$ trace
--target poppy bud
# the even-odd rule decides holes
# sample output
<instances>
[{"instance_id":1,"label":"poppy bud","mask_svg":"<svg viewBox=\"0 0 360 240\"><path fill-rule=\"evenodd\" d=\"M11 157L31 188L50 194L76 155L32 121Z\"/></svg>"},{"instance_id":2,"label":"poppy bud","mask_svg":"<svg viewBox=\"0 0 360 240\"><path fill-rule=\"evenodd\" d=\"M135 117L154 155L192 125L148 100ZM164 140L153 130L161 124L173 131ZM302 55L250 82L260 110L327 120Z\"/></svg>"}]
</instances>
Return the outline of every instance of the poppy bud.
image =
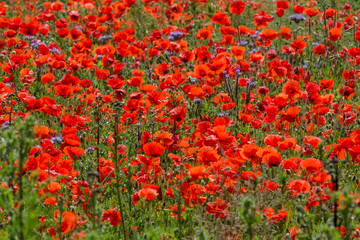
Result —
<instances>
[{"instance_id":1,"label":"poppy bud","mask_svg":"<svg viewBox=\"0 0 360 240\"><path fill-rule=\"evenodd\" d=\"M307 228L307 224L306 224L302 222L301 224L300 222L300 228L303 229Z\"/></svg>"},{"instance_id":2,"label":"poppy bud","mask_svg":"<svg viewBox=\"0 0 360 240\"><path fill-rule=\"evenodd\" d=\"M99 177L100 175L98 171L91 171L93 172L88 172L87 175L89 177Z\"/></svg>"},{"instance_id":3,"label":"poppy bud","mask_svg":"<svg viewBox=\"0 0 360 240\"><path fill-rule=\"evenodd\" d=\"M103 189L102 188L98 188L93 191L94 194L103 192Z\"/></svg>"},{"instance_id":4,"label":"poppy bud","mask_svg":"<svg viewBox=\"0 0 360 240\"><path fill-rule=\"evenodd\" d=\"M81 197L78 197L77 200L77 204L81 204L85 202Z\"/></svg>"},{"instance_id":5,"label":"poppy bud","mask_svg":"<svg viewBox=\"0 0 360 240\"><path fill-rule=\"evenodd\" d=\"M255 83L251 81L248 81L246 87L246 103L247 105L250 101L250 97L251 91L255 86Z\"/></svg>"},{"instance_id":6,"label":"poppy bud","mask_svg":"<svg viewBox=\"0 0 360 240\"><path fill-rule=\"evenodd\" d=\"M285 240L290 239L291 239L291 235L288 233L286 233L284 238Z\"/></svg>"},{"instance_id":7,"label":"poppy bud","mask_svg":"<svg viewBox=\"0 0 360 240\"><path fill-rule=\"evenodd\" d=\"M355 182L357 181L356 175L353 175L352 177L352 181Z\"/></svg>"}]
</instances>

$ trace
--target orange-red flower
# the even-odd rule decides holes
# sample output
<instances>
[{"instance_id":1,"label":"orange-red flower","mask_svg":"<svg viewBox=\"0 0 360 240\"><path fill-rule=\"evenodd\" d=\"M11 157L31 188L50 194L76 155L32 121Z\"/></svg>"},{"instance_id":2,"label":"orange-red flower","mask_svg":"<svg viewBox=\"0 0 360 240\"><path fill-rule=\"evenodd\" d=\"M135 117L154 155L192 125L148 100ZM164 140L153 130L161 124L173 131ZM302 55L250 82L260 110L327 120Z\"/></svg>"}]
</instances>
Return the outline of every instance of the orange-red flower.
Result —
<instances>
[{"instance_id":1,"label":"orange-red flower","mask_svg":"<svg viewBox=\"0 0 360 240\"><path fill-rule=\"evenodd\" d=\"M291 192L292 196L296 196L300 194L301 193L308 193L310 190L310 184L306 180L294 179L292 180L291 180L286 184L289 189Z\"/></svg>"},{"instance_id":2,"label":"orange-red flower","mask_svg":"<svg viewBox=\"0 0 360 240\"><path fill-rule=\"evenodd\" d=\"M305 159L300 162L300 166L301 168L306 170L306 171L314 173L315 172L317 172L323 169L323 164L320 160L313 158L309 158Z\"/></svg>"},{"instance_id":3,"label":"orange-red flower","mask_svg":"<svg viewBox=\"0 0 360 240\"><path fill-rule=\"evenodd\" d=\"M206 65L211 73L214 74L219 74L223 72L226 69L227 65L226 59L224 57L222 58L212 58L209 63L206 64Z\"/></svg>"},{"instance_id":4,"label":"orange-red flower","mask_svg":"<svg viewBox=\"0 0 360 240\"><path fill-rule=\"evenodd\" d=\"M216 199L214 203L215 204L207 203L207 205L206 212L211 214L215 215L215 218L218 218L223 219L228 217L230 213L227 211L226 211L230 206L225 200L221 199Z\"/></svg>"},{"instance_id":5,"label":"orange-red flower","mask_svg":"<svg viewBox=\"0 0 360 240\"><path fill-rule=\"evenodd\" d=\"M280 31L279 35L286 40L290 39L292 36L291 31L289 27L284 26L280 28Z\"/></svg>"},{"instance_id":6,"label":"orange-red flower","mask_svg":"<svg viewBox=\"0 0 360 240\"><path fill-rule=\"evenodd\" d=\"M153 157L160 157L164 151L165 149L162 145L156 142L150 142L152 143L148 143L144 144L143 149L146 155Z\"/></svg>"},{"instance_id":7,"label":"orange-red flower","mask_svg":"<svg viewBox=\"0 0 360 240\"><path fill-rule=\"evenodd\" d=\"M232 46L230 52L231 50L231 53L235 56L235 60L236 58L237 60L242 58L243 55L246 50L244 47L240 46Z\"/></svg>"},{"instance_id":8,"label":"orange-red flower","mask_svg":"<svg viewBox=\"0 0 360 240\"><path fill-rule=\"evenodd\" d=\"M305 41L303 40L295 40L291 43L291 47L298 51L300 54L300 51L304 49L307 45Z\"/></svg>"},{"instance_id":9,"label":"orange-red flower","mask_svg":"<svg viewBox=\"0 0 360 240\"><path fill-rule=\"evenodd\" d=\"M61 227L61 233L64 234L65 234L72 230L75 226L76 215L74 212L66 211L65 211L62 216ZM60 214L61 213L57 210L55 213L56 217L58 218Z\"/></svg>"},{"instance_id":10,"label":"orange-red flower","mask_svg":"<svg viewBox=\"0 0 360 240\"><path fill-rule=\"evenodd\" d=\"M313 51L314 51L316 55L325 55L326 51L325 46L324 44L320 44L318 45L315 47L314 47Z\"/></svg>"},{"instance_id":11,"label":"orange-red flower","mask_svg":"<svg viewBox=\"0 0 360 240\"><path fill-rule=\"evenodd\" d=\"M329 35L328 39L332 41L336 41L340 39L341 39L341 37L342 29L338 28L333 28L329 30Z\"/></svg>"},{"instance_id":12,"label":"orange-red flower","mask_svg":"<svg viewBox=\"0 0 360 240\"><path fill-rule=\"evenodd\" d=\"M169 115L170 119L176 122L179 122L185 119L187 110L186 109L185 107L179 106L177 107L176 107L169 112Z\"/></svg>"},{"instance_id":13,"label":"orange-red flower","mask_svg":"<svg viewBox=\"0 0 360 240\"><path fill-rule=\"evenodd\" d=\"M214 14L211 19L212 22L218 24L228 26L232 23L231 22L227 14L223 12L218 12Z\"/></svg>"},{"instance_id":14,"label":"orange-red flower","mask_svg":"<svg viewBox=\"0 0 360 240\"><path fill-rule=\"evenodd\" d=\"M281 164L281 154L280 154L276 152L270 152L272 153L265 154L262 158L263 163L265 164L269 167L277 166Z\"/></svg>"},{"instance_id":15,"label":"orange-red flower","mask_svg":"<svg viewBox=\"0 0 360 240\"><path fill-rule=\"evenodd\" d=\"M284 84L282 89L282 93L286 94L291 99L300 97L302 94L301 87L298 81L293 80L289 80Z\"/></svg>"},{"instance_id":16,"label":"orange-red flower","mask_svg":"<svg viewBox=\"0 0 360 240\"><path fill-rule=\"evenodd\" d=\"M304 9L306 10L304 11L306 15L310 18L311 18L319 14L320 12L318 9L314 8L306 8L308 9Z\"/></svg>"},{"instance_id":17,"label":"orange-red flower","mask_svg":"<svg viewBox=\"0 0 360 240\"><path fill-rule=\"evenodd\" d=\"M241 15L244 11L246 6L244 2L242 1L235 1L231 3L229 7L229 11L234 14Z\"/></svg>"},{"instance_id":18,"label":"orange-red flower","mask_svg":"<svg viewBox=\"0 0 360 240\"><path fill-rule=\"evenodd\" d=\"M265 29L265 31L264 29L260 35L261 37L264 41L269 41L269 40L271 41L277 38L278 34L278 32L272 29Z\"/></svg>"},{"instance_id":19,"label":"orange-red flower","mask_svg":"<svg viewBox=\"0 0 360 240\"><path fill-rule=\"evenodd\" d=\"M274 18L272 15L266 13L265 11L261 10L258 13L253 15L253 19L254 23L257 27L257 29L261 29L266 27L268 26L268 22L272 22Z\"/></svg>"},{"instance_id":20,"label":"orange-red flower","mask_svg":"<svg viewBox=\"0 0 360 240\"><path fill-rule=\"evenodd\" d=\"M200 31L199 29L196 35L196 38L199 40L204 40L211 39L212 35L212 33L209 29L204 27L205 28L201 28Z\"/></svg>"},{"instance_id":21,"label":"orange-red flower","mask_svg":"<svg viewBox=\"0 0 360 240\"><path fill-rule=\"evenodd\" d=\"M112 209L107 209L109 210L105 210L102 215L102 222L107 221L109 221L112 226L119 226L121 223L121 215L119 211Z\"/></svg>"}]
</instances>

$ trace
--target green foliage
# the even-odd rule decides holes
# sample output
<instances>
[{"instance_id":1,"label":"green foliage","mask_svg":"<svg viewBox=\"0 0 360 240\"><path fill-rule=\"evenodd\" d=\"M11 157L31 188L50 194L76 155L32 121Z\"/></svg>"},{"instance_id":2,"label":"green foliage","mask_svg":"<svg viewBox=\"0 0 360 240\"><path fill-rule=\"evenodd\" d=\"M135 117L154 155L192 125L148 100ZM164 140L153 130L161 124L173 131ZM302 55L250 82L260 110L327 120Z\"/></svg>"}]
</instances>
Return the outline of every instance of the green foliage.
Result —
<instances>
[{"instance_id":1,"label":"green foliage","mask_svg":"<svg viewBox=\"0 0 360 240\"><path fill-rule=\"evenodd\" d=\"M154 17L145 11L143 1L136 1L136 2L132 7L130 11L129 16L136 20L136 31L135 33L137 40L141 40L146 36L147 36L152 33L152 31L159 28L159 26Z\"/></svg>"},{"instance_id":2,"label":"green foliage","mask_svg":"<svg viewBox=\"0 0 360 240\"><path fill-rule=\"evenodd\" d=\"M33 138L34 120L31 116L23 120L18 119L5 129L0 130L0 162L1 170L0 181L2 184L0 194L0 200L1 218L3 225L0 231L0 238L5 239L32 239L39 227L40 199L35 187L36 181L36 173L29 175L24 170L24 165L31 147L36 144Z\"/></svg>"}]
</instances>

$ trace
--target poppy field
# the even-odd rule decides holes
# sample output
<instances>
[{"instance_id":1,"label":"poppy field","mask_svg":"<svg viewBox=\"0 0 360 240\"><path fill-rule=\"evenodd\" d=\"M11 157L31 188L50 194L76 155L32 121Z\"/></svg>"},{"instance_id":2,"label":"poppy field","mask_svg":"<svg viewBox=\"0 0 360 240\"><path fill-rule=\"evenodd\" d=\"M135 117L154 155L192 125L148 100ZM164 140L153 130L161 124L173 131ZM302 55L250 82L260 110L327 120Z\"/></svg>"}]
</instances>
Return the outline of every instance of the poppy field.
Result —
<instances>
[{"instance_id":1,"label":"poppy field","mask_svg":"<svg viewBox=\"0 0 360 240\"><path fill-rule=\"evenodd\" d=\"M102 0L7 0L0 3L0 239L122 239L126 240L139 239L280 239L284 240L307 239L360 239L360 121L357 117L360 113L360 2L339 0Z\"/></svg>"}]
</instances>

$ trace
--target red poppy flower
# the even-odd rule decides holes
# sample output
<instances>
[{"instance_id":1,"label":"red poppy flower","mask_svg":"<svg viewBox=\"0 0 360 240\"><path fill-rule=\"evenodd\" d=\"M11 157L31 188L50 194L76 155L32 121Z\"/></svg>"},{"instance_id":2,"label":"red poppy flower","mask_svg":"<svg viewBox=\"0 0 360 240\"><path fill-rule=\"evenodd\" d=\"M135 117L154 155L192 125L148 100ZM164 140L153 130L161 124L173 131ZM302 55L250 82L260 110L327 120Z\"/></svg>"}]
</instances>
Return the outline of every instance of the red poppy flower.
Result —
<instances>
[{"instance_id":1,"label":"red poppy flower","mask_svg":"<svg viewBox=\"0 0 360 240\"><path fill-rule=\"evenodd\" d=\"M279 209L278 214L272 216L269 220L271 223L275 224L279 222L280 221L286 221L286 220L288 216L288 212L281 210L280 211Z\"/></svg>"},{"instance_id":2,"label":"red poppy flower","mask_svg":"<svg viewBox=\"0 0 360 240\"><path fill-rule=\"evenodd\" d=\"M264 215L268 218L272 217L275 213L275 210L273 208L269 207L266 208L262 210L262 215Z\"/></svg>"},{"instance_id":3,"label":"red poppy flower","mask_svg":"<svg viewBox=\"0 0 360 240\"><path fill-rule=\"evenodd\" d=\"M319 14L320 12L318 9L314 8L307 8L309 9L305 9L305 14L310 18L311 18Z\"/></svg>"},{"instance_id":4,"label":"red poppy flower","mask_svg":"<svg viewBox=\"0 0 360 240\"><path fill-rule=\"evenodd\" d=\"M297 49L299 53L300 51L300 50L304 49L307 45L305 41L303 40L295 40L291 43L291 47L295 49L296 51Z\"/></svg>"},{"instance_id":5,"label":"red poppy flower","mask_svg":"<svg viewBox=\"0 0 360 240\"><path fill-rule=\"evenodd\" d=\"M298 81L293 80L289 80L283 85L282 92L292 99L295 98L300 97L302 94L301 87Z\"/></svg>"},{"instance_id":6,"label":"red poppy flower","mask_svg":"<svg viewBox=\"0 0 360 240\"><path fill-rule=\"evenodd\" d=\"M48 191L52 194L56 194L62 187L60 183L56 182L51 182L50 185L46 186L47 190Z\"/></svg>"},{"instance_id":7,"label":"red poppy flower","mask_svg":"<svg viewBox=\"0 0 360 240\"><path fill-rule=\"evenodd\" d=\"M340 39L341 39L341 37L342 29L338 28L333 28L329 30L329 35L328 39L332 41L336 41Z\"/></svg>"},{"instance_id":8,"label":"red poppy flower","mask_svg":"<svg viewBox=\"0 0 360 240\"><path fill-rule=\"evenodd\" d=\"M290 3L288 1L282 0L280 0L276 2L276 4L277 8L281 8L286 9L290 7Z\"/></svg>"},{"instance_id":9,"label":"red poppy flower","mask_svg":"<svg viewBox=\"0 0 360 240\"><path fill-rule=\"evenodd\" d=\"M105 69L102 69L96 68L96 71L95 72L98 79L106 79L108 78L110 74L109 70Z\"/></svg>"},{"instance_id":10,"label":"red poppy flower","mask_svg":"<svg viewBox=\"0 0 360 240\"><path fill-rule=\"evenodd\" d=\"M295 55L295 49L289 46L286 45L282 47L281 50L284 54L285 53L292 55Z\"/></svg>"},{"instance_id":11,"label":"red poppy flower","mask_svg":"<svg viewBox=\"0 0 360 240\"><path fill-rule=\"evenodd\" d=\"M109 221L112 226L119 226L121 223L121 215L119 211L111 209L107 210L105 210L102 215L102 222L107 221Z\"/></svg>"},{"instance_id":12,"label":"red poppy flower","mask_svg":"<svg viewBox=\"0 0 360 240\"><path fill-rule=\"evenodd\" d=\"M33 36L37 33L39 28L39 24L35 22L31 22L33 23L27 23L29 24L23 23L21 26L20 30L23 35L28 36Z\"/></svg>"},{"instance_id":13,"label":"red poppy flower","mask_svg":"<svg viewBox=\"0 0 360 240\"><path fill-rule=\"evenodd\" d=\"M272 29L266 29L261 32L260 37L265 41L271 41L277 38L278 34L279 33Z\"/></svg>"},{"instance_id":14,"label":"red poppy flower","mask_svg":"<svg viewBox=\"0 0 360 240\"><path fill-rule=\"evenodd\" d=\"M72 212L68 211L65 211L62 216L61 229L61 233L65 234L72 230L74 227L76 218L76 214Z\"/></svg>"},{"instance_id":15,"label":"red poppy flower","mask_svg":"<svg viewBox=\"0 0 360 240\"><path fill-rule=\"evenodd\" d=\"M231 3L229 7L229 11L234 14L241 15L244 11L246 6L244 2L242 1L235 1Z\"/></svg>"},{"instance_id":16,"label":"red poppy flower","mask_svg":"<svg viewBox=\"0 0 360 240\"><path fill-rule=\"evenodd\" d=\"M267 165L268 167L277 166L281 164L281 154L274 152L266 154L262 157L262 159L263 163Z\"/></svg>"},{"instance_id":17,"label":"red poppy flower","mask_svg":"<svg viewBox=\"0 0 360 240\"><path fill-rule=\"evenodd\" d=\"M303 13L303 12L305 9L306 8L300 5L294 5L293 8L294 12L299 14Z\"/></svg>"},{"instance_id":18,"label":"red poppy flower","mask_svg":"<svg viewBox=\"0 0 360 240\"><path fill-rule=\"evenodd\" d=\"M325 55L326 51L325 46L324 44L320 44L318 45L315 47L314 47L313 51L314 51L316 55Z\"/></svg>"},{"instance_id":19,"label":"red poppy flower","mask_svg":"<svg viewBox=\"0 0 360 240\"><path fill-rule=\"evenodd\" d=\"M51 10L55 11L59 11L63 10L63 3L61 2L53 2L52 4L51 2L50 8L51 6Z\"/></svg>"},{"instance_id":20,"label":"red poppy flower","mask_svg":"<svg viewBox=\"0 0 360 240\"><path fill-rule=\"evenodd\" d=\"M184 51L186 52L182 52L179 56L179 57L182 62L191 62L195 60L195 54L191 51Z\"/></svg>"},{"instance_id":21,"label":"red poppy flower","mask_svg":"<svg viewBox=\"0 0 360 240\"><path fill-rule=\"evenodd\" d=\"M148 143L144 144L143 149L146 155L153 157L160 157L164 151L165 149L162 145L156 142L150 142L152 143Z\"/></svg>"},{"instance_id":22,"label":"red poppy flower","mask_svg":"<svg viewBox=\"0 0 360 240\"><path fill-rule=\"evenodd\" d=\"M285 12L285 9L283 8L276 8L276 15L279 17L283 17Z\"/></svg>"},{"instance_id":23,"label":"red poppy flower","mask_svg":"<svg viewBox=\"0 0 360 240\"><path fill-rule=\"evenodd\" d=\"M200 149L197 155L197 161L203 163L207 164L211 162L215 162L219 160L220 156L218 155L217 150L216 152L213 148L206 146Z\"/></svg>"},{"instance_id":24,"label":"red poppy flower","mask_svg":"<svg viewBox=\"0 0 360 240\"><path fill-rule=\"evenodd\" d=\"M144 199L144 200L151 201L155 199L158 195L158 193L155 189L149 188L145 188L138 191L139 192L134 193L133 198L133 199L135 206L138 202L138 200L140 197Z\"/></svg>"},{"instance_id":25,"label":"red poppy flower","mask_svg":"<svg viewBox=\"0 0 360 240\"><path fill-rule=\"evenodd\" d=\"M310 190L310 186L309 182L308 182L304 180L297 179L293 179L286 184L290 191L291 191L292 195L292 196L296 196L300 194L301 193L308 193Z\"/></svg>"},{"instance_id":26,"label":"red poppy flower","mask_svg":"<svg viewBox=\"0 0 360 240\"><path fill-rule=\"evenodd\" d=\"M215 204L207 203L206 213L212 214L216 216L214 217L217 218L223 219L226 218L231 214L225 209L228 209L230 206L225 200L221 199L216 199L214 203Z\"/></svg>"},{"instance_id":27,"label":"red poppy flower","mask_svg":"<svg viewBox=\"0 0 360 240\"><path fill-rule=\"evenodd\" d=\"M253 15L253 20L258 29L260 29L264 28L268 26L268 22L272 22L274 18L272 15L266 13L265 11L261 10L258 13Z\"/></svg>"},{"instance_id":28,"label":"red poppy flower","mask_svg":"<svg viewBox=\"0 0 360 240\"><path fill-rule=\"evenodd\" d=\"M283 169L288 170L286 169L296 171L299 175L300 173L300 164L302 160L302 159L295 157L294 157L287 159L283 160L282 165Z\"/></svg>"},{"instance_id":29,"label":"red poppy flower","mask_svg":"<svg viewBox=\"0 0 360 240\"><path fill-rule=\"evenodd\" d=\"M135 77L131 77L128 81L127 79L127 85L131 86L135 86L137 87L142 85L144 81L144 79L142 77L138 76L133 76Z\"/></svg>"},{"instance_id":30,"label":"red poppy flower","mask_svg":"<svg viewBox=\"0 0 360 240\"><path fill-rule=\"evenodd\" d=\"M78 22L80 18L80 15L78 11L77 10L73 10L69 13L69 17L72 22Z\"/></svg>"},{"instance_id":31,"label":"red poppy flower","mask_svg":"<svg viewBox=\"0 0 360 240\"><path fill-rule=\"evenodd\" d=\"M55 78L55 76L51 73L46 73L48 74L44 74L41 78L42 83L43 85L47 83L52 82Z\"/></svg>"},{"instance_id":32,"label":"red poppy flower","mask_svg":"<svg viewBox=\"0 0 360 240\"><path fill-rule=\"evenodd\" d=\"M55 197L49 197L44 200L44 204L49 205L52 207L57 203L58 203L57 198Z\"/></svg>"},{"instance_id":33,"label":"red poppy flower","mask_svg":"<svg viewBox=\"0 0 360 240\"><path fill-rule=\"evenodd\" d=\"M212 35L212 33L209 29L204 27L205 28L201 28L200 31L199 29L196 35L196 38L199 40L204 40L211 39Z\"/></svg>"},{"instance_id":34,"label":"red poppy flower","mask_svg":"<svg viewBox=\"0 0 360 240\"><path fill-rule=\"evenodd\" d=\"M279 35L286 40L290 39L292 36L291 31L289 27L284 26L280 28L280 31Z\"/></svg>"},{"instance_id":35,"label":"red poppy flower","mask_svg":"<svg viewBox=\"0 0 360 240\"><path fill-rule=\"evenodd\" d=\"M340 95L343 96L344 96L345 99L348 100L352 98L355 94L356 92L353 88L346 86L344 87L343 87L340 89L339 90Z\"/></svg>"},{"instance_id":36,"label":"red poppy flower","mask_svg":"<svg viewBox=\"0 0 360 240\"><path fill-rule=\"evenodd\" d=\"M212 22L218 24L228 26L232 23L231 22L227 14L226 14L222 12L218 12L214 14L211 19Z\"/></svg>"},{"instance_id":37,"label":"red poppy flower","mask_svg":"<svg viewBox=\"0 0 360 240\"><path fill-rule=\"evenodd\" d=\"M349 48L351 49L347 49L349 50L347 51L349 55L356 58L356 57L360 55L360 48Z\"/></svg>"},{"instance_id":38,"label":"red poppy flower","mask_svg":"<svg viewBox=\"0 0 360 240\"><path fill-rule=\"evenodd\" d=\"M302 160L300 163L300 167L308 172L313 172L311 173L317 172L323 169L323 164L320 160L313 158L309 158Z\"/></svg>"},{"instance_id":39,"label":"red poppy flower","mask_svg":"<svg viewBox=\"0 0 360 240\"><path fill-rule=\"evenodd\" d=\"M179 106L177 107L176 107L169 112L169 115L170 119L176 122L179 122L185 119L187 110L186 109L185 107Z\"/></svg>"},{"instance_id":40,"label":"red poppy flower","mask_svg":"<svg viewBox=\"0 0 360 240\"><path fill-rule=\"evenodd\" d=\"M295 149L296 151L296 147L297 145L296 144L297 142L295 138L287 138L282 141L278 142L278 147L280 150Z\"/></svg>"},{"instance_id":41,"label":"red poppy flower","mask_svg":"<svg viewBox=\"0 0 360 240\"><path fill-rule=\"evenodd\" d=\"M66 146L63 151L66 155L68 155L71 159L76 160L82 155L85 154L85 150L79 147Z\"/></svg>"}]
</instances>

